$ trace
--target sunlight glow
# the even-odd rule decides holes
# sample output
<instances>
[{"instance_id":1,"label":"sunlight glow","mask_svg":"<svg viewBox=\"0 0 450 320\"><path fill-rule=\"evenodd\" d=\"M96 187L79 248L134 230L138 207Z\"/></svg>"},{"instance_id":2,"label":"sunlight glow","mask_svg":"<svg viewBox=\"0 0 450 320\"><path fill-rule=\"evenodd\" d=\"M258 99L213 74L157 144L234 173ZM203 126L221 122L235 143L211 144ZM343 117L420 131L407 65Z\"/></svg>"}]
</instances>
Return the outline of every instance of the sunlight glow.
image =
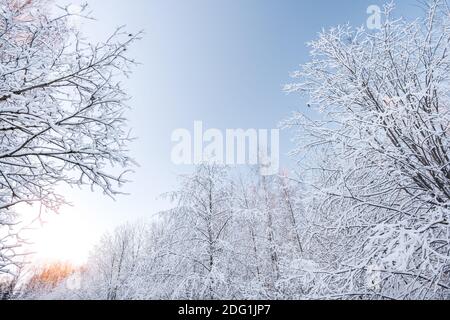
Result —
<instances>
[{"instance_id":1,"label":"sunlight glow","mask_svg":"<svg viewBox=\"0 0 450 320\"><path fill-rule=\"evenodd\" d=\"M58 215L54 214L47 214L45 218L46 222L42 225L37 226L37 229L32 231L31 240L33 243L31 247L35 253L34 258L38 261L43 263L62 262L67 262L76 265L80 265L86 262L90 250L97 239L97 235L89 226L89 222L84 220L82 216L73 211L72 207L63 213Z\"/></svg>"}]
</instances>

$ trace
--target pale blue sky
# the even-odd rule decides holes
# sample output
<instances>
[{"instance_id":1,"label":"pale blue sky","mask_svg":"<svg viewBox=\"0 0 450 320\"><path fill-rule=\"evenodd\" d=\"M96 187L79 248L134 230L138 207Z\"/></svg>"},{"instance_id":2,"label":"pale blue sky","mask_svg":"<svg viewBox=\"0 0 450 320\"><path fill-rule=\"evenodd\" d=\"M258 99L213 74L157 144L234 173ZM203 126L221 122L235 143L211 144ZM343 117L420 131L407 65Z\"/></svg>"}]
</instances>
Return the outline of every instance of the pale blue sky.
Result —
<instances>
[{"instance_id":1,"label":"pale blue sky","mask_svg":"<svg viewBox=\"0 0 450 320\"><path fill-rule=\"evenodd\" d=\"M84 34L94 40L103 39L117 26L126 24L131 33L143 29L146 33L144 39L135 45L131 53L142 65L137 67L131 79L126 81L126 86L133 99L129 102L133 109L130 113L130 124L139 140L132 146L133 155L141 165L132 177L133 181L124 190L132 195L118 198L115 203L98 193L93 194L88 191L68 191L67 196L74 204L74 208L61 210L63 214L69 215L81 225L89 225L89 230L81 234L87 238L78 243L78 250L87 252L90 244L98 239L105 230L110 230L124 222L150 216L154 213L168 207L165 201L157 199L160 194L171 190L177 185L176 175L189 169L172 165L170 155L172 146L171 133L178 128L192 129L194 120L202 120L207 128L274 128L294 110L305 108L298 96L289 96L282 92L282 86L290 81L289 72L296 70L298 65L309 60L306 42L312 40L321 29L348 22L358 26L365 24L367 6L374 4L381 5L384 1L372 0L316 0L312 1L238 0L90 0L90 7L98 21L84 25ZM406 15L417 15L417 1L413 0L398 1L399 13ZM281 135L281 150L285 155L291 149L288 132ZM286 167L290 162L284 155L281 164Z\"/></svg>"}]
</instances>

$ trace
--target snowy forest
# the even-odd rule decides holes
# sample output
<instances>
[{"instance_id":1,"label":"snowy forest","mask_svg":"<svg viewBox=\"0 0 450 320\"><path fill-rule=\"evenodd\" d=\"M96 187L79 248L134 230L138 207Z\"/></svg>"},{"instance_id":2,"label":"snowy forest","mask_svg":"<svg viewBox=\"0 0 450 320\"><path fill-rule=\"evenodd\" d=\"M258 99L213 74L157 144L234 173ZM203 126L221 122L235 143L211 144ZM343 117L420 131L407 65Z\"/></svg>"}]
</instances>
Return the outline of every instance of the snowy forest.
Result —
<instances>
[{"instance_id":1,"label":"snowy forest","mask_svg":"<svg viewBox=\"0 0 450 320\"><path fill-rule=\"evenodd\" d=\"M308 100L308 112L296 112L288 119L279 119L295 143L291 156L296 165L273 176L261 176L257 166L241 170L212 163L199 164L193 172L179 177L179 188L163 195L173 203L173 208L147 220L131 222L105 235L92 251L88 262L80 268L62 264L30 269L23 261L21 236L14 227L21 217L17 205L34 202L56 211L66 200L53 186L61 184L77 186L87 185L111 197L120 194L119 187L128 181L124 174L136 164L128 155L127 148L131 139L123 113L128 107L128 94L122 89L121 76L130 76L135 63L126 50L143 36L118 29L103 43L89 44L69 22L73 14L66 7L58 17L46 12L47 1L0 0L0 299L164 300L169 299L215 300L220 299L360 299L369 300L450 299L450 7L442 0L428 0L422 17L412 21L397 17L394 4L384 5L381 28L374 30L344 25L325 30L309 43L310 59L292 74L292 81L283 88L286 92Z\"/></svg>"}]
</instances>

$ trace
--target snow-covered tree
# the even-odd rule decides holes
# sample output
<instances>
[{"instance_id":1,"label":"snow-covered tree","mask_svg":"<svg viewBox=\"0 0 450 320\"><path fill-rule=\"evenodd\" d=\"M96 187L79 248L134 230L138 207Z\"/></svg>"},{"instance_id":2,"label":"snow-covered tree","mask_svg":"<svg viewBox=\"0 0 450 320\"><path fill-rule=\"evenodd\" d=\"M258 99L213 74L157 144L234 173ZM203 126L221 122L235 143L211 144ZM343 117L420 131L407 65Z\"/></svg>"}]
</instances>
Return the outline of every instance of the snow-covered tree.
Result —
<instances>
[{"instance_id":1,"label":"snow-covered tree","mask_svg":"<svg viewBox=\"0 0 450 320\"><path fill-rule=\"evenodd\" d=\"M171 253L181 259L185 265L185 276L174 293L177 297L210 299L227 297L227 291L226 258L227 254L232 249L226 240L229 224L233 216L232 205L232 196L229 179L226 169L215 165L204 164L199 166L193 175L183 177L180 189L169 196L177 203L177 207L170 212L177 226L179 238L179 243Z\"/></svg>"},{"instance_id":2,"label":"snow-covered tree","mask_svg":"<svg viewBox=\"0 0 450 320\"><path fill-rule=\"evenodd\" d=\"M303 298L303 274L297 270L302 268L298 265L311 264L303 253L303 243L305 230L303 192L300 184L285 173L279 176L265 177L252 171L253 175L246 178L242 188L237 191L235 196L238 200L236 216L232 234L237 234L241 233L240 237L245 240L237 247L240 252L245 252L247 268L256 271L257 276L251 281L237 280L244 284L241 290L244 298L290 299Z\"/></svg>"},{"instance_id":3,"label":"snow-covered tree","mask_svg":"<svg viewBox=\"0 0 450 320\"><path fill-rule=\"evenodd\" d=\"M450 15L444 1L430 1L426 17L410 22L394 17L393 5L386 5L381 30L369 31L348 26L340 26L321 33L318 40L311 42L311 61L293 75L300 81L287 86L287 91L304 93L310 98L309 106L320 114L314 120L298 112L288 122L291 126L299 126L297 153L309 154L310 164L307 168L311 216L315 216L315 232L322 234L310 242L319 246L325 274L330 272L325 285L315 287L318 296L331 294L335 296L389 298L448 298L450 291L449 262L450 174L449 127Z\"/></svg>"},{"instance_id":4,"label":"snow-covered tree","mask_svg":"<svg viewBox=\"0 0 450 320\"><path fill-rule=\"evenodd\" d=\"M145 223L139 222L140 223L129 224L119 227L111 234L106 234L92 252L86 268L82 275L82 280L78 294L86 299L117 300L121 300L132 299L138 296L139 289L142 288L142 281L143 277L141 269L145 258L148 228Z\"/></svg>"},{"instance_id":5,"label":"snow-covered tree","mask_svg":"<svg viewBox=\"0 0 450 320\"><path fill-rule=\"evenodd\" d=\"M105 42L94 44L88 42L70 22L72 14L70 8L53 13L45 0L22 1L14 0L2 0L0 4L0 273L8 272L13 264L18 242L11 228L17 220L15 209L18 204L38 202L47 208L56 209L64 200L54 189L61 184L97 187L110 197L119 194L117 187L126 181L122 173L111 174L107 167L111 165L126 168L133 162L127 154L127 146L130 138L125 117L127 95L122 89L119 81L120 75L128 75L134 62L127 57L127 47L140 36L126 33L119 28Z\"/></svg>"}]
</instances>

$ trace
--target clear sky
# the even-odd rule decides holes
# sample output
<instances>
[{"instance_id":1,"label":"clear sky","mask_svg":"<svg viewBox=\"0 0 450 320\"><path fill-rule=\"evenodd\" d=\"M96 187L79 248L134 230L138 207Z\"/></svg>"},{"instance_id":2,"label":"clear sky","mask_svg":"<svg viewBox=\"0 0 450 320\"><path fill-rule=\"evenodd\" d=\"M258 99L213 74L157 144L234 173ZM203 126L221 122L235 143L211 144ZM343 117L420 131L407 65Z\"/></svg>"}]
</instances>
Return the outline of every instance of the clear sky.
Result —
<instances>
[{"instance_id":1,"label":"clear sky","mask_svg":"<svg viewBox=\"0 0 450 320\"><path fill-rule=\"evenodd\" d=\"M305 107L298 96L289 96L282 92L283 85L290 82L289 73L308 60L306 42L314 39L321 29L349 22L356 26L364 25L368 17L366 11L369 5L383 5L383 0L313 0L286 0L282 1L266 0L90 0L90 7L98 21L83 25L84 35L94 40L105 39L116 26L127 25L127 30L134 32L142 29L146 33L144 39L134 46L131 54L143 64L136 68L132 77L126 81L126 87L133 98L129 103L133 108L129 115L130 124L139 140L132 145L132 154L140 164L132 178L133 182L123 189L131 195L118 198L115 202L89 190L63 190L74 207L62 209L60 217L47 217L49 222L37 239L37 247L42 257L54 259L56 255L81 262L86 256L90 247L105 232L125 222L148 217L170 205L157 197L177 186L177 175L190 169L171 164L171 133L178 128L192 129L195 120L202 120L207 128L274 128L293 111ZM413 16L419 12L417 0L400 0L398 4L399 14ZM281 151L285 155L291 147L288 133L281 135ZM281 165L289 166L289 159L283 155Z\"/></svg>"}]
</instances>

